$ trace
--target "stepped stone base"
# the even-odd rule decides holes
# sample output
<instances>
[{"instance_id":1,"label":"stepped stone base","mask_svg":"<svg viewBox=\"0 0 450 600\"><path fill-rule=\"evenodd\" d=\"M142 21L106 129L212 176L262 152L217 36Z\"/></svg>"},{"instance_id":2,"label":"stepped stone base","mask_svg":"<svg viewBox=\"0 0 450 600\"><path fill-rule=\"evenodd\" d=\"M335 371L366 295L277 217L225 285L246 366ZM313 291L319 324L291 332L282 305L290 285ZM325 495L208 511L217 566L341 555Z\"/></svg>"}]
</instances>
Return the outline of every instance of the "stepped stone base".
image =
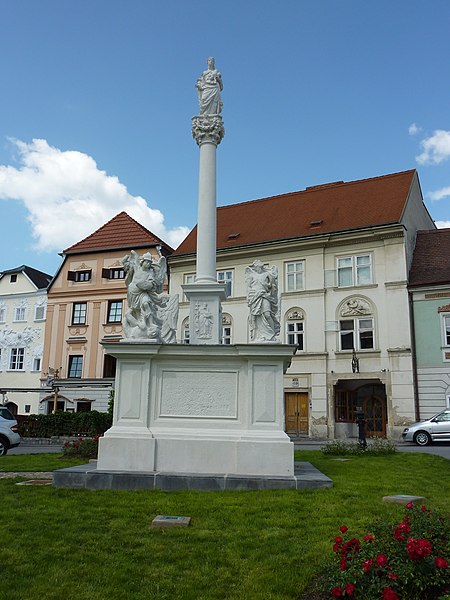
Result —
<instances>
[{"instance_id":1,"label":"stepped stone base","mask_svg":"<svg viewBox=\"0 0 450 600\"><path fill-rule=\"evenodd\" d=\"M228 474L201 474L158 472L144 472L106 471L98 470L95 463L60 469L53 473L53 485L57 487L72 488L84 488L94 490L114 489L119 490L151 490L155 489L167 491L183 490L220 491L296 489L306 489L329 488L333 486L333 481L319 471L308 462L295 462L294 476L248 476Z\"/></svg>"}]
</instances>

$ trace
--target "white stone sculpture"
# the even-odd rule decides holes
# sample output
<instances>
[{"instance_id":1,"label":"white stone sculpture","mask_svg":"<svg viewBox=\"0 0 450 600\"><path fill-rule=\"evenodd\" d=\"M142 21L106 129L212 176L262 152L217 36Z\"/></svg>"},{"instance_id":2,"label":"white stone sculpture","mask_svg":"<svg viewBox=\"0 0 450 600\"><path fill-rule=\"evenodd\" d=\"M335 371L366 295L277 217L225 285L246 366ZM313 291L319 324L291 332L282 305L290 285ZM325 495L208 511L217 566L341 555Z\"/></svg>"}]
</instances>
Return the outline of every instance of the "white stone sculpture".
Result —
<instances>
[{"instance_id":1,"label":"white stone sculpture","mask_svg":"<svg viewBox=\"0 0 450 600\"><path fill-rule=\"evenodd\" d=\"M345 303L341 310L341 316L350 316L367 315L371 314L371 310L369 304L365 300L357 298L352 298Z\"/></svg>"},{"instance_id":2,"label":"white stone sculpture","mask_svg":"<svg viewBox=\"0 0 450 600\"><path fill-rule=\"evenodd\" d=\"M214 320L212 312L210 311L207 303L197 303L195 309L195 321L197 337L201 339L208 339L212 338L212 331Z\"/></svg>"},{"instance_id":3,"label":"white stone sculpture","mask_svg":"<svg viewBox=\"0 0 450 600\"><path fill-rule=\"evenodd\" d=\"M122 262L126 276L128 309L124 316L123 323L124 332L127 339L134 339L147 340L157 343L176 343L176 331L178 315L178 295L169 295L162 292L167 270L166 260L163 256L156 264L149 252L139 256L135 251L131 251L130 255L125 256Z\"/></svg>"},{"instance_id":4,"label":"white stone sculpture","mask_svg":"<svg viewBox=\"0 0 450 600\"><path fill-rule=\"evenodd\" d=\"M278 271L277 267L265 267L263 263L259 260L255 260L252 265L246 268L245 275L247 286L247 300L250 311L249 324L250 322L250 341L256 343L277 342L280 330L280 325L278 317Z\"/></svg>"},{"instance_id":5,"label":"white stone sculpture","mask_svg":"<svg viewBox=\"0 0 450 600\"><path fill-rule=\"evenodd\" d=\"M220 73L215 67L215 62L213 56L208 59L208 69L204 71L196 83L196 89L197 87L201 115L218 115L222 110L223 104L221 98L221 92L223 88L222 78Z\"/></svg>"}]
</instances>

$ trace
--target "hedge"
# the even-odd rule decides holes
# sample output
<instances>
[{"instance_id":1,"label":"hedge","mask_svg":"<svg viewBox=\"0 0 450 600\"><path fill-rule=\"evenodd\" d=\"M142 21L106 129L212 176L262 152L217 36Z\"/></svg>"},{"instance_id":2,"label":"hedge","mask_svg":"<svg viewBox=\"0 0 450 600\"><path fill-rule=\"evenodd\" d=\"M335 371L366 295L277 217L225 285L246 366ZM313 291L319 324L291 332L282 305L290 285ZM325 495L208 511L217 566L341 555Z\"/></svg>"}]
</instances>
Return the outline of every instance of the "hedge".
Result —
<instances>
[{"instance_id":1,"label":"hedge","mask_svg":"<svg viewBox=\"0 0 450 600\"><path fill-rule=\"evenodd\" d=\"M112 421L111 414L95 411L73 413L65 412L58 412L45 415L37 414L24 417L17 416L20 436L27 437L77 436L84 435L89 435L93 436L102 434L111 427Z\"/></svg>"}]
</instances>

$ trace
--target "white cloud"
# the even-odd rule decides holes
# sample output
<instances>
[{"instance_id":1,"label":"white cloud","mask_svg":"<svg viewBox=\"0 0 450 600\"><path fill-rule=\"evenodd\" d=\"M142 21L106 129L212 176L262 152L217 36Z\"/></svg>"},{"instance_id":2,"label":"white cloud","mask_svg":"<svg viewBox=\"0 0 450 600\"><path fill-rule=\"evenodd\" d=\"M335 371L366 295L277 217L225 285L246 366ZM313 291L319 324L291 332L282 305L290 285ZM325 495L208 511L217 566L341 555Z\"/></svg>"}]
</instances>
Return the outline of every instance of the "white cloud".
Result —
<instances>
[{"instance_id":1,"label":"white cloud","mask_svg":"<svg viewBox=\"0 0 450 600\"><path fill-rule=\"evenodd\" d=\"M450 185L449 187L445 187L440 189L433 192L430 192L427 194L429 198L433 201L438 201L449 196L450 196Z\"/></svg>"},{"instance_id":2,"label":"white cloud","mask_svg":"<svg viewBox=\"0 0 450 600\"><path fill-rule=\"evenodd\" d=\"M450 221L435 221L436 227L439 228L450 228Z\"/></svg>"},{"instance_id":3,"label":"white cloud","mask_svg":"<svg viewBox=\"0 0 450 600\"><path fill-rule=\"evenodd\" d=\"M432 136L421 141L421 144L423 151L420 155L416 157L417 162L422 165L429 164L438 164L449 158L450 158L450 131L440 130L435 130Z\"/></svg>"},{"instance_id":4,"label":"white cloud","mask_svg":"<svg viewBox=\"0 0 450 600\"><path fill-rule=\"evenodd\" d=\"M130 195L125 187L116 176L108 176L105 171L99 170L94 159L88 155L77 151L63 151L51 146L43 139L34 139L30 144L17 140L11 140L19 152L19 167L0 165L0 199L22 201L26 208L31 225L36 249L46 251L61 250L89 235L121 211L125 211L136 220L175 248L189 232L189 228L181 226L169 230L164 223L164 216L159 210L150 208L143 197Z\"/></svg>"},{"instance_id":5,"label":"white cloud","mask_svg":"<svg viewBox=\"0 0 450 600\"><path fill-rule=\"evenodd\" d=\"M417 126L416 123L412 123L409 127L408 129L409 135L415 135L422 130L422 128Z\"/></svg>"}]
</instances>

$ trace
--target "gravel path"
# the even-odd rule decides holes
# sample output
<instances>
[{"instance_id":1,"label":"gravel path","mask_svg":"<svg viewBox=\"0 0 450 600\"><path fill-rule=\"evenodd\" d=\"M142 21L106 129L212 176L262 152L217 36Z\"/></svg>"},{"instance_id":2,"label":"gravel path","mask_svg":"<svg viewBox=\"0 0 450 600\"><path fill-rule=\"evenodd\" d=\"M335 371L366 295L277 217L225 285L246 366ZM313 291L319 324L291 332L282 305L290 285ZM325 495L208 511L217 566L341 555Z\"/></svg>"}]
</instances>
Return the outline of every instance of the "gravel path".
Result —
<instances>
[{"instance_id":1,"label":"gravel path","mask_svg":"<svg viewBox=\"0 0 450 600\"><path fill-rule=\"evenodd\" d=\"M21 477L33 479L53 479L53 472L0 472L0 479Z\"/></svg>"}]
</instances>

